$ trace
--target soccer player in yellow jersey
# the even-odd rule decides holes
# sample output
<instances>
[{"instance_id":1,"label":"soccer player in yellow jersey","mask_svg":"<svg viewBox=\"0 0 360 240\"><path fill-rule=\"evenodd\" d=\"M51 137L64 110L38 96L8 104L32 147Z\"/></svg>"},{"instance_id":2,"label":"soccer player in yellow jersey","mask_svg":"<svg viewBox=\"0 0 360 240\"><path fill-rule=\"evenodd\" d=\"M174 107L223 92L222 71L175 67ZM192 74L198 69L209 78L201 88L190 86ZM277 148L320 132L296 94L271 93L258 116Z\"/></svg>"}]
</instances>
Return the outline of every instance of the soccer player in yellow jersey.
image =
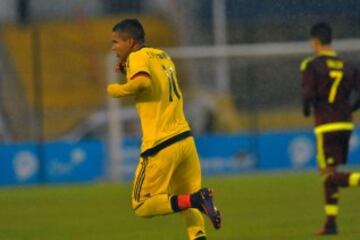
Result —
<instances>
[{"instance_id":1,"label":"soccer player in yellow jersey","mask_svg":"<svg viewBox=\"0 0 360 240\"><path fill-rule=\"evenodd\" d=\"M136 108L140 119L143 136L142 138L141 155L135 174L132 198L132 206L137 216L144 217L151 217L179 212L185 218L188 235L189 240L207 240L202 213L207 215L216 229L220 228L221 220L219 212L213 203L212 190L207 188L201 188L201 175L200 164L193 137L183 111L183 97L177 82L175 66L170 57L164 51L145 46L145 34L141 23L135 19L125 19L114 26L112 30L112 49L116 54L119 60L116 69L126 74L126 84L109 84L107 90L109 95L115 97L134 96Z\"/></svg>"}]
</instances>

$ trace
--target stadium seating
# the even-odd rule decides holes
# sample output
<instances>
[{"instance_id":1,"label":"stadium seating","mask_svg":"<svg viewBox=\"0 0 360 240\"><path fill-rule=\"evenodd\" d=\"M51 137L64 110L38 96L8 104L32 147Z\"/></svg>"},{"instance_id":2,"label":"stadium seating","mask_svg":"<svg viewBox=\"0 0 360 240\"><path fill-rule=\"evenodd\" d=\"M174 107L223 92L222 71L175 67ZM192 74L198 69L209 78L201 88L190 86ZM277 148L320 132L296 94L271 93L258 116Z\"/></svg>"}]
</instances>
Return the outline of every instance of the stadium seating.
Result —
<instances>
[{"instance_id":1,"label":"stadium seating","mask_svg":"<svg viewBox=\"0 0 360 240\"><path fill-rule=\"evenodd\" d=\"M104 103L105 93L105 65L104 61L111 48L111 27L125 16L114 16L110 17L91 20L79 19L75 22L56 22L42 23L37 26L40 42L39 48L40 70L42 84L44 121L44 133L46 139L54 138L66 132L93 112ZM9 25L4 27L2 36L11 62L16 70L17 79L21 82L22 92L26 97L26 102L32 110L34 106L34 89L33 64L32 26L21 26ZM148 43L165 47L175 45L175 34L165 21L157 17L151 16L142 16L141 19L147 31ZM15 114L14 109L9 112Z\"/></svg>"}]
</instances>

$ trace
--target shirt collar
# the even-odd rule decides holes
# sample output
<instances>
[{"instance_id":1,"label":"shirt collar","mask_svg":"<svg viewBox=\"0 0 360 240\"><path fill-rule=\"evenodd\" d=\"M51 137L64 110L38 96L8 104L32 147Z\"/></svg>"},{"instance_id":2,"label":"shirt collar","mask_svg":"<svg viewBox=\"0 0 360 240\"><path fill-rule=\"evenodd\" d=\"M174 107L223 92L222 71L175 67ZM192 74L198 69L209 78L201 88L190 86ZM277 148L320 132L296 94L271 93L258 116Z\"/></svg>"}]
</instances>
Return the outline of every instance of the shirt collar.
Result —
<instances>
[{"instance_id":1,"label":"shirt collar","mask_svg":"<svg viewBox=\"0 0 360 240\"><path fill-rule=\"evenodd\" d=\"M325 51L321 51L316 55L321 56L326 56L335 57L337 55L335 51L329 50L323 50Z\"/></svg>"}]
</instances>

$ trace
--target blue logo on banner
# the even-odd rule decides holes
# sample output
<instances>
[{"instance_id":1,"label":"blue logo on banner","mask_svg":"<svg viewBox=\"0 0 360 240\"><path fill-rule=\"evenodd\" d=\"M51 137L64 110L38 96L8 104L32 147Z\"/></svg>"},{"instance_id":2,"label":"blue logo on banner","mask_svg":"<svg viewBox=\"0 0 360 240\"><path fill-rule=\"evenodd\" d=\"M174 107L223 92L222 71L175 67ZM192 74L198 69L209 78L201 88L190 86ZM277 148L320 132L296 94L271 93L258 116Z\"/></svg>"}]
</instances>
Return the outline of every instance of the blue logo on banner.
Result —
<instances>
[{"instance_id":1,"label":"blue logo on banner","mask_svg":"<svg viewBox=\"0 0 360 240\"><path fill-rule=\"evenodd\" d=\"M100 141L91 141L87 142L83 142L75 144L67 143L50 143L45 146L45 175L46 181L55 183L58 182L87 181L98 179L102 175L103 171L104 154L103 145Z\"/></svg>"},{"instance_id":2,"label":"blue logo on banner","mask_svg":"<svg viewBox=\"0 0 360 240\"><path fill-rule=\"evenodd\" d=\"M35 176L36 176L38 169L39 165L37 156L33 153L34 152L24 150L20 150L20 151L15 153L13 157L13 161L12 162L15 175L16 179L21 182L26 181L30 179Z\"/></svg>"},{"instance_id":3,"label":"blue logo on banner","mask_svg":"<svg viewBox=\"0 0 360 240\"><path fill-rule=\"evenodd\" d=\"M38 179L38 175L39 163L36 153L34 145L26 144L16 144L10 145L0 146L0 184L14 184L18 183L25 184L31 184L36 183Z\"/></svg>"}]
</instances>

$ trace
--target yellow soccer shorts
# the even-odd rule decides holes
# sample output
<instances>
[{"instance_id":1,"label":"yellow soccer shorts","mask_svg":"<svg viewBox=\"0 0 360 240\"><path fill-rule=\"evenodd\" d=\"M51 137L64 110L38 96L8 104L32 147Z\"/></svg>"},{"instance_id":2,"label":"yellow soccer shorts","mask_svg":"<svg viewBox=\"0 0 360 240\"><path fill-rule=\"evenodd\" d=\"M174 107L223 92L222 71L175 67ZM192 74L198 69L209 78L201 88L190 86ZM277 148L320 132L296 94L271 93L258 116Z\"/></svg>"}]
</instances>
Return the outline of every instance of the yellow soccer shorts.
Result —
<instances>
[{"instance_id":1,"label":"yellow soccer shorts","mask_svg":"<svg viewBox=\"0 0 360 240\"><path fill-rule=\"evenodd\" d=\"M198 191L201 187L201 172L200 163L194 141L193 137L187 137L163 149L153 156L140 158L135 174L132 197L132 206L135 211L136 215L143 217L150 217L169 214L173 212L170 201L170 197L174 195L185 194L190 194ZM195 239L200 231L205 236L204 220L199 210L192 208L181 212L186 221L189 239Z\"/></svg>"}]
</instances>

